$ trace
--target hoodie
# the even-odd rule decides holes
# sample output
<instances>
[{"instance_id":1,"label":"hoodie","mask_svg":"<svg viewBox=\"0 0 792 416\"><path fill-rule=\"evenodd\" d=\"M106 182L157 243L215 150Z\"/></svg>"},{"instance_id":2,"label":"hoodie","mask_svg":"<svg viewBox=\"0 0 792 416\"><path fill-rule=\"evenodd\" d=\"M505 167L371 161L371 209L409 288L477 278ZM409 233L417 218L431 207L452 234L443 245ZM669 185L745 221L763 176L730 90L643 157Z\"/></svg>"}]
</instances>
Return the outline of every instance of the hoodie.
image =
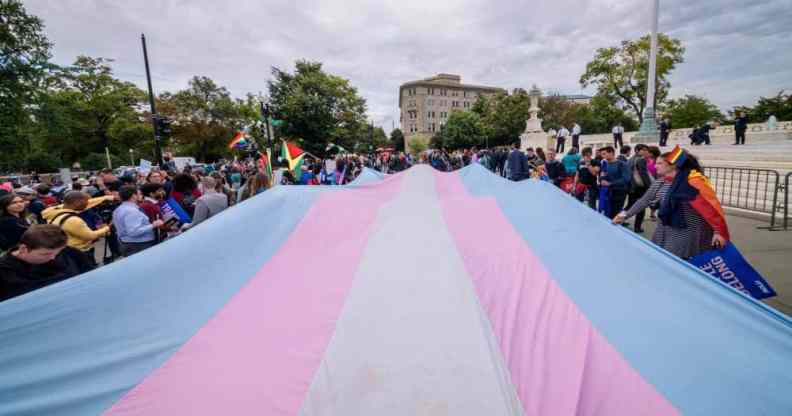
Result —
<instances>
[{"instance_id":1,"label":"hoodie","mask_svg":"<svg viewBox=\"0 0 792 416\"><path fill-rule=\"evenodd\" d=\"M47 208L43 211L42 216L47 223L53 223L60 226L67 235L67 246L71 247L84 252L90 250L96 240L107 235L110 229L106 224L95 231L91 229L83 219L79 217L80 212L72 209L67 209L60 205ZM104 196L90 199L86 209L92 208L105 202L114 201L114 196Z\"/></svg>"}]
</instances>

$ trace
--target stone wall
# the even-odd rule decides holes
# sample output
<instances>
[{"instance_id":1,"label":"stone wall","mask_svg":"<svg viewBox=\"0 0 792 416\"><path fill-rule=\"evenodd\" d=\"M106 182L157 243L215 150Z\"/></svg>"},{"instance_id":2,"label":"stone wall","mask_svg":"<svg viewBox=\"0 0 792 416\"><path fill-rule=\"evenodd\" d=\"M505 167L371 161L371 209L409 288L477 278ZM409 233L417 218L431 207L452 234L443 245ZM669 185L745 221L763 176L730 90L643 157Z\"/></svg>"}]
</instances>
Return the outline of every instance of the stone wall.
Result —
<instances>
[{"instance_id":1,"label":"stone wall","mask_svg":"<svg viewBox=\"0 0 792 416\"><path fill-rule=\"evenodd\" d=\"M766 143L777 142L780 140L792 140L792 121L787 121L783 122L778 122L775 129L769 130L767 123L763 123L749 124L746 136L746 143ZM735 139L735 135L734 126L721 126L710 132L711 141L715 144L727 144L734 143ZM590 146L596 148L614 144L612 134L607 134L587 135L585 134L581 136L581 145ZM688 137L692 132L692 128L675 129L670 132L668 144L672 146L678 143L685 144L690 142ZM631 139L639 132L625 132L623 138L624 144L632 144ZM567 147L570 145L568 139Z\"/></svg>"}]
</instances>

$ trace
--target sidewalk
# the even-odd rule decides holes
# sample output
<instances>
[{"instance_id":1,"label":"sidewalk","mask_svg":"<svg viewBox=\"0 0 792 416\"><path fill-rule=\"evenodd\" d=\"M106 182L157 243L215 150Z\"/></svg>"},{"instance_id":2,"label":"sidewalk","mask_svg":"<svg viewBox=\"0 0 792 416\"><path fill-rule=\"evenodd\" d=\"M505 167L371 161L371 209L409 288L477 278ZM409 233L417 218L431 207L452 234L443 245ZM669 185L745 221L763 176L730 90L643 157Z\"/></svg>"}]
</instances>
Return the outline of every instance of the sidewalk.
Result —
<instances>
[{"instance_id":1,"label":"sidewalk","mask_svg":"<svg viewBox=\"0 0 792 416\"><path fill-rule=\"evenodd\" d=\"M766 222L735 216L727 216L733 242L752 265L772 286L779 293L777 297L766 300L766 304L792 317L792 231L769 231L757 229L757 227L767 226ZM648 210L647 219L644 224L644 237L650 240L656 223L648 220ZM635 220L631 219L631 223Z\"/></svg>"}]
</instances>

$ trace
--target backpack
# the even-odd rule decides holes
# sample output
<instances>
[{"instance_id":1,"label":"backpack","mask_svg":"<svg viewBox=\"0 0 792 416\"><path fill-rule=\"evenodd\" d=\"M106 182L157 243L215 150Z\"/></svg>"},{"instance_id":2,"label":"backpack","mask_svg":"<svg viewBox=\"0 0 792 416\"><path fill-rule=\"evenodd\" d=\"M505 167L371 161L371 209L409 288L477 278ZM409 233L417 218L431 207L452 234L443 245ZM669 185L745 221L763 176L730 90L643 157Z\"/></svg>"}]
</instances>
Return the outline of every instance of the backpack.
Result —
<instances>
[{"instance_id":1,"label":"backpack","mask_svg":"<svg viewBox=\"0 0 792 416\"><path fill-rule=\"evenodd\" d=\"M61 212L54 216L50 222L48 223L52 224L57 225L62 228L63 228L63 224L69 219L73 217L79 217L79 215L75 213L71 212ZM56 222L59 218L61 220L60 221L56 223Z\"/></svg>"}]
</instances>

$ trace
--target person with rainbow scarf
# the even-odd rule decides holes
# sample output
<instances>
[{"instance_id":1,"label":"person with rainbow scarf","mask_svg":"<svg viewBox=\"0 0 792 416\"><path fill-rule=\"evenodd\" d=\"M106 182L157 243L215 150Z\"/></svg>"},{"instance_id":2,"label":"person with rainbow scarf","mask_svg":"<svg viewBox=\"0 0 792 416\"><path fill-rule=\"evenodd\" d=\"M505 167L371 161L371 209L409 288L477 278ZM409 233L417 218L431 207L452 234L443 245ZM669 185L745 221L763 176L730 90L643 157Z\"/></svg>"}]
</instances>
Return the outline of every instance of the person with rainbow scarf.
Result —
<instances>
[{"instance_id":1,"label":"person with rainbow scarf","mask_svg":"<svg viewBox=\"0 0 792 416\"><path fill-rule=\"evenodd\" d=\"M657 207L659 222L652 238L654 243L681 258L688 259L714 248L723 249L730 239L729 231L724 212L713 188L707 177L703 175L701 166L696 158L691 154L677 146L673 151L663 154L656 162L657 173L660 179L654 182L646 194L629 209L618 214L613 221L617 225L648 207Z\"/></svg>"}]
</instances>

